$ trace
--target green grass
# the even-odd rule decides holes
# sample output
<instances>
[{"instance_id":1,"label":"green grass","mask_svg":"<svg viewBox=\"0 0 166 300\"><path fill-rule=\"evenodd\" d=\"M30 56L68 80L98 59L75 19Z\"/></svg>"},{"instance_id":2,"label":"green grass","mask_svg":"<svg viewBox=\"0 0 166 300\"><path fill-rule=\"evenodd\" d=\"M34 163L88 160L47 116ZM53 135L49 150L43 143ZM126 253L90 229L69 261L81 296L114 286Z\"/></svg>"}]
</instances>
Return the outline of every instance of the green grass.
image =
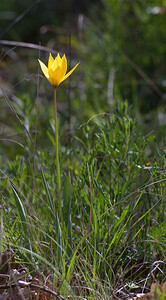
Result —
<instances>
[{"instance_id":1,"label":"green grass","mask_svg":"<svg viewBox=\"0 0 166 300\"><path fill-rule=\"evenodd\" d=\"M122 293L137 291L145 291L149 288L152 276L164 282L166 239L166 232L165 211L166 207L165 198L166 187L165 182L165 152L161 150L149 154L149 146L150 135L144 137L138 127L131 113L126 101L117 103L111 113L97 115L87 123L76 128L76 135L72 137L69 145L65 137L65 127L59 126L61 143L60 154L62 188L61 192L63 204L63 223L59 222L58 211L58 200L56 166L56 160L54 150L54 123L51 119L44 137L41 133L41 140L32 134L35 126L35 118L33 117L32 102L29 98L28 105L23 100L19 108L19 116L15 105L13 126L18 133L22 132L22 150L12 159L7 158L8 153L3 152L6 158L4 162L2 155L0 190L2 202L1 207L1 236L2 252L9 247L14 250L16 256L32 273L36 270L40 273L47 270L51 287L67 298L72 299L109 299L115 295L122 298ZM155 262L160 261L159 268L155 268ZM29 127L25 126L28 121Z\"/></svg>"},{"instance_id":2,"label":"green grass","mask_svg":"<svg viewBox=\"0 0 166 300\"><path fill-rule=\"evenodd\" d=\"M65 9L47 10L43 0L37 8L40 12L36 18L21 17L21 23L13 25L5 40L32 41L66 53L69 65L74 65L81 60L77 71L57 89L58 123L60 145L59 149L61 182L61 189L59 194L56 161L55 126L53 104L53 90L45 78L39 74L38 58L46 62L49 54L39 45L34 45L32 49L2 44L0 64L0 179L0 275L3 268L1 261L1 254L10 248L14 251L15 259L24 266L33 277L40 277L53 290L60 293L65 299L123 299L130 294L140 292L148 292L152 282L162 283L166 281L166 195L165 104L165 26L164 1L146 1L101 0L88 5L88 12L80 12L78 29L75 21L78 7L74 13L72 0L61 6ZM5 0L4 13L14 11L19 17L22 10L17 11L17 7ZM162 12L154 14L147 12L156 5ZM162 300L165 296L157 289L154 298ZM62 218L59 214L60 207L60 196L62 200ZM2 24L8 22L4 15Z\"/></svg>"}]
</instances>

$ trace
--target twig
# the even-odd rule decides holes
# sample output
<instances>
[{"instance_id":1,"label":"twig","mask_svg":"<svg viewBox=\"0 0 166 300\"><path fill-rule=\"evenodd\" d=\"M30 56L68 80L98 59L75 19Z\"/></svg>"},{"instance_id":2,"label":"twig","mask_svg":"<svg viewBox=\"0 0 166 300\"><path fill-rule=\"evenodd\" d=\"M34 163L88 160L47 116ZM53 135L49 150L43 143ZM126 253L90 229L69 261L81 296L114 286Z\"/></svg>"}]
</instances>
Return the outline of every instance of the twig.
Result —
<instances>
[{"instance_id":1,"label":"twig","mask_svg":"<svg viewBox=\"0 0 166 300\"><path fill-rule=\"evenodd\" d=\"M47 52L54 54L57 54L57 51L54 50L47 47L46 47L39 45L31 43L19 42L15 41L1 40L0 39L0 44L8 46L24 47L29 48L39 50Z\"/></svg>"},{"instance_id":2,"label":"twig","mask_svg":"<svg viewBox=\"0 0 166 300\"><path fill-rule=\"evenodd\" d=\"M1 141L11 142L17 144L22 147L25 148L23 147L25 146L20 143L14 140L6 138L0 138L0 142Z\"/></svg>"},{"instance_id":3,"label":"twig","mask_svg":"<svg viewBox=\"0 0 166 300\"><path fill-rule=\"evenodd\" d=\"M9 278L10 276L11 275L4 274L0 274L0 278Z\"/></svg>"},{"instance_id":4,"label":"twig","mask_svg":"<svg viewBox=\"0 0 166 300\"><path fill-rule=\"evenodd\" d=\"M18 282L5 285L0 285L0 289L8 289L18 287L18 286L22 288L28 287L38 289L51 294L56 297L56 298L61 300L65 300L65 298L58 293L49 289L48 287L45 287L30 283L31 282L25 282L21 280L18 281Z\"/></svg>"}]
</instances>

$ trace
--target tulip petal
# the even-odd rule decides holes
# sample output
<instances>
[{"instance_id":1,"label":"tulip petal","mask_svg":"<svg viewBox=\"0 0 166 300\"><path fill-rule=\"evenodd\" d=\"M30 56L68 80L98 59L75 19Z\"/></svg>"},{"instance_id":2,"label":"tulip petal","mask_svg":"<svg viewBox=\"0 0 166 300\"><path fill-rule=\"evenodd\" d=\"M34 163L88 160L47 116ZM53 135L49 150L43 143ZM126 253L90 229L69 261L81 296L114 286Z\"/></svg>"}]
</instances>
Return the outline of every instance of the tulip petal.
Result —
<instances>
[{"instance_id":1,"label":"tulip petal","mask_svg":"<svg viewBox=\"0 0 166 300\"><path fill-rule=\"evenodd\" d=\"M61 58L59 61L58 54L54 61L50 69L49 70L50 72L51 68L54 73L58 67L59 65L60 67L61 62Z\"/></svg>"},{"instance_id":2,"label":"tulip petal","mask_svg":"<svg viewBox=\"0 0 166 300\"><path fill-rule=\"evenodd\" d=\"M51 85L55 87L59 86L61 82L62 82L71 75L72 72L76 69L79 64L79 63L69 72L66 75L67 67L67 60L65 54L64 54L62 58L60 57L59 52L57 55L55 59L52 57L51 53L50 53L48 61L48 69L46 66L42 61L38 60L40 64L41 69L45 76L51 84Z\"/></svg>"},{"instance_id":3,"label":"tulip petal","mask_svg":"<svg viewBox=\"0 0 166 300\"><path fill-rule=\"evenodd\" d=\"M67 71L67 60L65 54L64 54L62 58L61 64L61 68L62 72L61 74L62 78L60 79L63 79Z\"/></svg>"},{"instance_id":4,"label":"tulip petal","mask_svg":"<svg viewBox=\"0 0 166 300\"><path fill-rule=\"evenodd\" d=\"M54 60L50 52L48 63L48 71L50 69L54 62Z\"/></svg>"},{"instance_id":5,"label":"tulip petal","mask_svg":"<svg viewBox=\"0 0 166 300\"><path fill-rule=\"evenodd\" d=\"M48 70L50 79L53 86L57 86L62 82L67 70L67 61L65 56L64 55L60 62L58 60L58 58L56 58L54 62L52 67ZM59 65L57 64L59 63Z\"/></svg>"},{"instance_id":6,"label":"tulip petal","mask_svg":"<svg viewBox=\"0 0 166 300\"><path fill-rule=\"evenodd\" d=\"M48 69L44 63L38 59L39 63L40 63L40 67L41 67L43 73L48 80L49 78Z\"/></svg>"},{"instance_id":7,"label":"tulip petal","mask_svg":"<svg viewBox=\"0 0 166 300\"><path fill-rule=\"evenodd\" d=\"M77 67L79 64L79 62L74 68L65 75L62 81L63 81L68 78Z\"/></svg>"},{"instance_id":8,"label":"tulip petal","mask_svg":"<svg viewBox=\"0 0 166 300\"><path fill-rule=\"evenodd\" d=\"M57 59L60 63L62 59L61 58L58 52L56 59Z\"/></svg>"},{"instance_id":9,"label":"tulip petal","mask_svg":"<svg viewBox=\"0 0 166 300\"><path fill-rule=\"evenodd\" d=\"M60 85L58 84L60 84L62 80L61 81L62 76L61 75L62 71L60 67L58 66L56 69L56 71L53 71L51 68L50 74L50 78L49 80L52 85L52 86L56 87Z\"/></svg>"}]
</instances>

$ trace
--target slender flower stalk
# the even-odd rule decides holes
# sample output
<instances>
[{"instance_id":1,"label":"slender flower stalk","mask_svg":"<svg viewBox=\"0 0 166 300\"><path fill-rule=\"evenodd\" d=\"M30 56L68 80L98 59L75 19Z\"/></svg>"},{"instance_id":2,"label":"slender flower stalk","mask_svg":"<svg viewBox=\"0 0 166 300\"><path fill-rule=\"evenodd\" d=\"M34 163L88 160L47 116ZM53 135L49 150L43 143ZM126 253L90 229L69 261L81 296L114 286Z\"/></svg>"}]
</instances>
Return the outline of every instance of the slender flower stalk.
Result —
<instances>
[{"instance_id":1,"label":"slender flower stalk","mask_svg":"<svg viewBox=\"0 0 166 300\"><path fill-rule=\"evenodd\" d=\"M55 129L56 155L56 159L57 179L58 201L59 211L59 216L62 222L63 218L62 210L61 195L61 175L60 168L59 151L58 130L57 112L56 93L56 89L64 80L68 78L77 67L80 64L78 64L70 71L66 74L67 70L67 62L65 54L64 54L62 58L60 57L59 52L54 60L50 52L48 63L48 68L42 61L38 60L40 64L42 70L45 76L54 88L54 109L55 125Z\"/></svg>"},{"instance_id":2,"label":"slender flower stalk","mask_svg":"<svg viewBox=\"0 0 166 300\"><path fill-rule=\"evenodd\" d=\"M57 112L56 95L56 88L54 88L54 109L55 125L55 133L56 149L56 161L57 177L57 184L59 205L59 214L62 221L62 214L61 197L61 178L60 169L59 152L59 144L58 131L58 127Z\"/></svg>"}]
</instances>

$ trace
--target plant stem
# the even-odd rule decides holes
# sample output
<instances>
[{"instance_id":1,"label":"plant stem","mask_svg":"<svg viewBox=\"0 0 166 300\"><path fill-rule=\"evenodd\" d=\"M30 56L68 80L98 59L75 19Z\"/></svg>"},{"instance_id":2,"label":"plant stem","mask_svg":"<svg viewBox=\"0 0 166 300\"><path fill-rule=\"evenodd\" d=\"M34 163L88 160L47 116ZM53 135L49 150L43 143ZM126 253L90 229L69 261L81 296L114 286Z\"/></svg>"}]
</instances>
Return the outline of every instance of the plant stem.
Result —
<instances>
[{"instance_id":1,"label":"plant stem","mask_svg":"<svg viewBox=\"0 0 166 300\"><path fill-rule=\"evenodd\" d=\"M59 217L62 222L62 214L61 197L61 181L60 168L59 155L59 151L58 134L58 128L57 113L56 96L56 88L54 88L54 108L55 124L55 134L56 150L56 161L57 177L57 181L58 197L59 213Z\"/></svg>"}]
</instances>

